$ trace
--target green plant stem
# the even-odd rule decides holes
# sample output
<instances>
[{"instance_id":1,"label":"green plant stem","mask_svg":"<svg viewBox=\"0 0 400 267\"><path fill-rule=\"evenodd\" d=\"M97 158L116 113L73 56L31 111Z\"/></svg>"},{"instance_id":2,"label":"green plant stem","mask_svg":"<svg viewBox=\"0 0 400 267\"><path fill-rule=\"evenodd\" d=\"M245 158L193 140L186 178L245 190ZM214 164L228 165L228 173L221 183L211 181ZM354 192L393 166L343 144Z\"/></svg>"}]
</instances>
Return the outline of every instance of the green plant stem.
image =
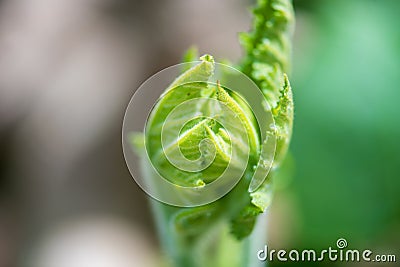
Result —
<instances>
[{"instance_id":1,"label":"green plant stem","mask_svg":"<svg viewBox=\"0 0 400 267\"><path fill-rule=\"evenodd\" d=\"M170 229L171 227L171 218L178 208L172 207L161 203L153 199L151 202L154 215L156 219L158 232L167 254L167 258L170 262L171 266L178 267L203 267L207 266L222 267L257 267L266 266L266 263L260 262L257 257L257 251L266 245L266 233L267 213L260 215L251 235L242 240L238 240L230 234L228 222L222 220L215 222L198 238L190 239L184 238L178 233Z\"/></svg>"},{"instance_id":2,"label":"green plant stem","mask_svg":"<svg viewBox=\"0 0 400 267\"><path fill-rule=\"evenodd\" d=\"M231 222L224 216L213 218L212 223L208 224L206 228L202 228L199 234L198 229L194 229L194 234L184 234L175 227L176 215L186 211L192 213L194 208L186 208L176 207L165 204L151 198L150 201L162 247L166 254L166 258L170 267L204 267L208 266L219 267L257 267L266 266L265 263L258 261L256 252L266 244L267 214L265 213L260 215L254 228L250 235L240 240L231 234ZM232 202L232 199L239 199L244 187L249 186L244 179L228 195L216 202L218 204L224 205L225 202ZM153 168L151 164L146 157L141 157L141 168L144 170ZM210 209L214 208L215 203L204 206L204 210ZM196 228L196 223L187 226ZM149 175L154 172L148 171ZM203 206L196 209L203 209Z\"/></svg>"}]
</instances>

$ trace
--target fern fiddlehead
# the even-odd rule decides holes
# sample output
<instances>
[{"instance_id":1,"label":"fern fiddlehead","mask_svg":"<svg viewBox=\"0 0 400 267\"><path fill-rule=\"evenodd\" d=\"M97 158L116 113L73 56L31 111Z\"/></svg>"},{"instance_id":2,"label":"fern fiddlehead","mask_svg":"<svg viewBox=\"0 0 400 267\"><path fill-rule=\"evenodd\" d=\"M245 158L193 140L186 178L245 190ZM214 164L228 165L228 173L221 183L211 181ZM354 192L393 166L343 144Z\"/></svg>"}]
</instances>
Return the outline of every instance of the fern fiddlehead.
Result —
<instances>
[{"instance_id":1,"label":"fern fiddlehead","mask_svg":"<svg viewBox=\"0 0 400 267\"><path fill-rule=\"evenodd\" d=\"M204 55L196 65L183 68L181 75L172 82L153 109L148 121L144 137L145 148L151 163L143 159L142 169L156 168L158 173L168 181L183 187L196 188L191 194L182 196L187 199L219 179L223 174L240 178L231 191L217 201L207 201L205 205L186 205L189 207L176 207L153 201L154 212L162 241L175 266L256 266L249 253L243 246L249 246L252 238L259 238L253 230L258 216L266 210L271 200L271 181L286 153L291 136L293 119L293 103L290 85L286 73L290 67L291 36L294 20L291 0L259 0L253 12L254 16L253 28L252 32L240 34L240 40L246 54L238 67L259 89L268 104L263 105L265 115L270 114L273 122L267 131L257 125L257 119L247 99L230 88L220 84L220 80L231 79L229 74L220 76L218 82L213 82L214 72L218 65L210 55ZM183 60L189 62L198 57L195 49L190 49ZM264 150L264 144L274 139L274 150ZM143 149L141 138L136 136L135 143ZM266 168L262 175L254 175L259 168ZM230 250L235 251L228 258L225 253Z\"/></svg>"}]
</instances>

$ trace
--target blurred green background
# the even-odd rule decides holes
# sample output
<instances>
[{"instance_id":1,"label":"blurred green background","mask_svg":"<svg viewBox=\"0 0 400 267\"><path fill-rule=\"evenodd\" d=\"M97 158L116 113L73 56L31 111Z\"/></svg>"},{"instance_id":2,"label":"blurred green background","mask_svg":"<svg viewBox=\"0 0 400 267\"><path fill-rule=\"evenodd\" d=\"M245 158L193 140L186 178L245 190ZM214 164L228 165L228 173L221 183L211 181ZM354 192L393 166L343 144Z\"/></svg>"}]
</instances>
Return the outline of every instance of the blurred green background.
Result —
<instances>
[{"instance_id":1,"label":"blurred green background","mask_svg":"<svg viewBox=\"0 0 400 267\"><path fill-rule=\"evenodd\" d=\"M398 240L400 232L400 141L400 105L400 36L399 1L316 1L311 14L306 18L304 31L298 31L294 59L293 87L295 91L296 107L295 129L293 137L292 149L296 167L295 178L290 188L299 198L299 203L303 219L303 229L302 239L311 242L326 242L343 235L356 243L372 242L379 238Z\"/></svg>"},{"instance_id":2,"label":"blurred green background","mask_svg":"<svg viewBox=\"0 0 400 267\"><path fill-rule=\"evenodd\" d=\"M201 53L209 53L220 59L239 60L241 52L236 33L249 30L251 18L248 8L250 1L230 0L169 0L165 1L91 0L74 1L52 0L3 0L0 4L0 267L88 267L159 266L160 252L146 197L131 178L124 163L121 144L121 126L125 109L135 89L147 78L163 68L179 62L185 49L194 44L198 46ZM276 194L270 211L269 246L275 249L312 248L317 250L335 246L337 238L346 238L350 248L367 249L383 254L395 254L400 259L400 104L400 2L395 0L295 0L297 25L294 39L293 70L290 76L295 98L295 123L290 155L276 184ZM274 262L270 266L364 266L364 263L335 262L286 264ZM372 264L368 266L397 266L393 263Z\"/></svg>"},{"instance_id":3,"label":"blurred green background","mask_svg":"<svg viewBox=\"0 0 400 267\"><path fill-rule=\"evenodd\" d=\"M287 197L294 203L295 215L288 215L291 223L285 222L296 236L295 247L309 248L335 246L335 241L341 237L347 240L350 248L369 249L399 255L400 243L400 141L400 107L398 102L400 98L400 2L396 1L296 1L298 26L294 46L294 67L292 79L296 107L293 139L291 148L292 156L293 179L277 195L277 199Z\"/></svg>"}]
</instances>

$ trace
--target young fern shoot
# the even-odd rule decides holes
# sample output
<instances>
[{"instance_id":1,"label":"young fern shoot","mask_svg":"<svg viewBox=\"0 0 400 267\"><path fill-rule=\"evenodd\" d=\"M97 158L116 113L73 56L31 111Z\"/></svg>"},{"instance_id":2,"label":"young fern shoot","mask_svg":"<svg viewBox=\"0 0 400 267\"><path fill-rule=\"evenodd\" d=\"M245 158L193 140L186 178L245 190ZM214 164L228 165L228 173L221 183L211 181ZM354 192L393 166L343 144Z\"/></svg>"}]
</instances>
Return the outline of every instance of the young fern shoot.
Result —
<instances>
[{"instance_id":1,"label":"young fern shoot","mask_svg":"<svg viewBox=\"0 0 400 267\"><path fill-rule=\"evenodd\" d=\"M240 40L245 52L244 58L236 68L246 75L260 89L257 89L267 103L261 111L267 118L270 114L273 122L271 127L260 127L250 101L230 87L224 86L224 81L236 78L230 73L223 73L215 84L213 79L218 65L210 55L200 56L200 61L191 67L184 67L182 72L168 88L154 107L148 120L144 137L148 158L143 153L143 137L134 137L136 149L141 156L143 173L151 176L150 168L156 168L159 174L171 183L183 187L196 188L200 190L217 181L220 176L227 173L240 178L232 190L221 198L204 205L187 205L193 207L176 207L152 200L153 209L161 241L173 265L183 267L259 266L254 248L255 244L263 245L265 224L259 220L255 228L259 215L265 212L271 201L271 183L287 151L292 132L293 116L293 104L291 88L286 74L290 67L291 39L294 22L293 8L290 0L259 0L253 11L254 17L252 32L240 34ZM198 60L196 49L189 49L184 58L185 63ZM255 173L258 168L268 168L263 177L256 177ZM271 140L275 141L273 150L266 150L262 147ZM197 165L195 170L190 169L189 163ZM178 106L181 110L175 111Z\"/></svg>"}]
</instances>

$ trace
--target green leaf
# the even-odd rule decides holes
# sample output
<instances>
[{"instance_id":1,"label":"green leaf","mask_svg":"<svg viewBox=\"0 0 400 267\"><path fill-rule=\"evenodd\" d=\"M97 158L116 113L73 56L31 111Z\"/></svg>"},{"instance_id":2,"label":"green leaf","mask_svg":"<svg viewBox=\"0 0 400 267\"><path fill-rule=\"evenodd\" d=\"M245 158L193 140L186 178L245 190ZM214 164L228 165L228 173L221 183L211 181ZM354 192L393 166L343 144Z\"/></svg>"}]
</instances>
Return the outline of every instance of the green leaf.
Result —
<instances>
[{"instance_id":1,"label":"green leaf","mask_svg":"<svg viewBox=\"0 0 400 267\"><path fill-rule=\"evenodd\" d=\"M203 232L207 230L211 223L215 223L220 215L220 206L214 203L209 205L193 208L186 208L182 209L175 214L172 219L174 230L178 233L188 238L192 238Z\"/></svg>"},{"instance_id":2,"label":"green leaf","mask_svg":"<svg viewBox=\"0 0 400 267\"><path fill-rule=\"evenodd\" d=\"M241 63L241 70L251 78L256 83L263 93L270 106L266 112L271 112L275 121L275 129L267 133L267 137L272 135L276 137L277 143L273 167L261 186L254 192L250 193L250 199L241 211L232 218L231 223L232 233L239 239L244 237L250 234L254 226L255 220L259 213L263 212L269 207L272 197L272 189L271 182L277 168L286 154L291 136L293 123L293 102L291 89L287 76L283 73L290 70L291 37L294 23L294 15L292 5L290 0L258 0L257 6L253 11L254 16L253 27L253 31L249 33L242 33L240 36L241 43L245 51L245 57Z\"/></svg>"},{"instance_id":3,"label":"green leaf","mask_svg":"<svg viewBox=\"0 0 400 267\"><path fill-rule=\"evenodd\" d=\"M269 181L264 182L262 186L257 190L254 192L250 193L251 199L251 203L258 208L260 212L264 212L269 206L271 202L272 198L272 188L271 184L269 179Z\"/></svg>"},{"instance_id":4,"label":"green leaf","mask_svg":"<svg viewBox=\"0 0 400 267\"><path fill-rule=\"evenodd\" d=\"M222 86L208 83L214 72L215 65L213 57L209 55L202 56L199 63L189 68L184 66L183 73L172 82L153 109L146 128L145 145L152 162L162 176L175 184L194 187L203 186L213 181L223 173L229 163L240 165L244 160L239 154L232 156L231 152L234 147L244 151L249 147L251 157L244 175L238 185L225 197L209 205L193 208L170 209L171 228L176 234L184 239L198 236L208 229L210 224L214 224L221 218L230 222L232 236L241 239L251 234L258 215L266 210L270 204L272 196L272 179L287 151L292 132L293 116L293 102L291 89L286 73L290 68L291 35L294 23L293 8L290 0L259 0L254 12L253 31L241 34L240 38L245 54L239 68L259 86L270 107L265 112L272 112L276 127L266 134L267 137L274 136L277 141L274 165L263 183L256 191L249 193L250 180L254 171L253 167L260 152L260 145L266 140L260 140L260 134L253 114L245 99ZM237 114L231 118L225 113L217 114L229 121L234 117L240 119L249 138L249 146L245 142L243 134L228 135L227 130L214 118L201 115L212 113L215 107L208 101L199 101L184 108L180 105L197 98L216 100L223 103ZM200 167L205 167L200 171L193 172L174 166L184 166L188 160ZM184 57L184 62L193 62L197 57L197 49L190 48ZM206 164L212 159L212 165ZM176 116L168 117L175 112Z\"/></svg>"},{"instance_id":5,"label":"green leaf","mask_svg":"<svg viewBox=\"0 0 400 267\"><path fill-rule=\"evenodd\" d=\"M146 130L146 145L151 161L163 177L178 185L195 187L204 185L213 181L222 175L229 164L238 170L242 170L247 163L247 157L240 156L250 149L250 154L257 154L259 147L259 138L253 115L243 100L237 101L239 96L231 97L227 90L218 85L208 84L207 81L213 73L214 67L214 60L210 55L201 56L201 62L182 74L171 84L155 106L150 116ZM214 102L220 103L231 113L219 111ZM218 121L224 121L236 131L228 134L228 129ZM238 121L242 123L244 132L242 134L239 126L233 125ZM188 169L189 165L194 165L195 172ZM251 141L249 146L247 140Z\"/></svg>"},{"instance_id":6,"label":"green leaf","mask_svg":"<svg viewBox=\"0 0 400 267\"><path fill-rule=\"evenodd\" d=\"M290 0L258 0L256 8L253 11L254 16L253 25L253 30L248 33L242 33L240 36L241 43L245 51L246 55L241 65L244 73L252 77L252 73L257 67L256 65L258 62L268 64L272 67L276 62L282 70L286 72L290 69L289 63L291 50L291 39L294 23L294 14L292 5Z\"/></svg>"},{"instance_id":7,"label":"green leaf","mask_svg":"<svg viewBox=\"0 0 400 267\"><path fill-rule=\"evenodd\" d=\"M275 122L276 130L277 142L276 153L275 157L274 162L276 168L282 161L285 156L288 149L290 140L291 138L293 125L294 107L292 92L288 77L284 74L284 83L280 92L279 100L275 107L272 110Z\"/></svg>"},{"instance_id":8,"label":"green leaf","mask_svg":"<svg viewBox=\"0 0 400 267\"><path fill-rule=\"evenodd\" d=\"M262 211L257 207L253 205L246 205L240 212L238 216L231 221L231 232L236 238L240 240L250 235L254 227L257 217Z\"/></svg>"}]
</instances>

